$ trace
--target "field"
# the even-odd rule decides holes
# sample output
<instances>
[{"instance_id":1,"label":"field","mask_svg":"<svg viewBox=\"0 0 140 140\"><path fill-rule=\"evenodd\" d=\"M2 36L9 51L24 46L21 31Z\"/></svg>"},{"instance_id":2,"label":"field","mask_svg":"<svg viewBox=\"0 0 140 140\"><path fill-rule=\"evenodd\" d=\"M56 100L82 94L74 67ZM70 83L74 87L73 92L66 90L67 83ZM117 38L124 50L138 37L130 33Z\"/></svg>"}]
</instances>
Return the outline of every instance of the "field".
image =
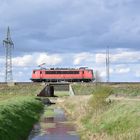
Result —
<instances>
[{"instance_id":1,"label":"field","mask_svg":"<svg viewBox=\"0 0 140 140\"><path fill-rule=\"evenodd\" d=\"M117 95L120 96L118 95L123 96L140 96L140 84L112 84L112 85L110 84L106 86L108 86L108 87L112 88L113 92L117 97ZM91 83L92 84L87 83L77 84L78 83L72 85L74 91L76 95L89 95L94 91L95 91L97 86L100 86L100 84L98 85ZM103 85L101 86L105 86L107 85Z\"/></svg>"},{"instance_id":2,"label":"field","mask_svg":"<svg viewBox=\"0 0 140 140\"><path fill-rule=\"evenodd\" d=\"M64 91L55 91L55 95L59 97L51 99L58 103L56 105L63 107L65 109L68 119L74 122L77 127L77 131L81 137L81 140L117 140L140 140L140 97L140 86L137 84L111 85L99 85L87 84L73 84L72 86L76 96L68 96L70 92ZM34 123L38 120L40 115L40 111L43 110L43 105L40 101L36 99L36 95L43 89L43 85L35 84L37 85L18 85L12 86L0 85L0 140L17 140L26 139ZM50 115L53 113L48 111L45 115Z\"/></svg>"},{"instance_id":3,"label":"field","mask_svg":"<svg viewBox=\"0 0 140 140\"><path fill-rule=\"evenodd\" d=\"M92 88L87 88L85 84L84 87L86 90L85 89L83 93L83 87L79 87L81 86L75 84L74 86L77 86L74 91L78 90L78 96L70 97L65 99L64 103L60 103L63 108L65 108L66 111L69 118L74 121L76 125L82 140L94 140L92 139L99 140L139 140L140 138L140 106L139 93L138 89L139 89L138 85L129 85L121 86L118 90L116 86L97 86L92 91ZM119 96L125 96L125 101L124 99L118 100L107 100L107 97L117 94L117 98ZM132 100L134 99L130 97L134 97L139 99L137 100ZM84 95L80 95L80 91L82 94ZM87 92L85 91L88 90Z\"/></svg>"}]
</instances>

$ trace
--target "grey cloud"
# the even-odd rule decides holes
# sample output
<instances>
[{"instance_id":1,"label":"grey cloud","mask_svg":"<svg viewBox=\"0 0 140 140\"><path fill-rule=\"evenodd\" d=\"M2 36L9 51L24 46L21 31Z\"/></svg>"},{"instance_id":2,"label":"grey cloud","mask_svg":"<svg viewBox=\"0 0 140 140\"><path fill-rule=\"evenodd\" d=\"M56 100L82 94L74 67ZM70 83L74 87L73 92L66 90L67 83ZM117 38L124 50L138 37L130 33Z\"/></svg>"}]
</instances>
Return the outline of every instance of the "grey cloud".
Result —
<instances>
[{"instance_id":1,"label":"grey cloud","mask_svg":"<svg viewBox=\"0 0 140 140\"><path fill-rule=\"evenodd\" d=\"M89 51L95 51L95 49L102 49L109 45L113 48L119 47L126 48L133 48L139 49L139 45L140 43L139 39L140 35L140 21L138 5L139 4L138 0L83 0L79 1L71 0L52 0L54 1L48 0L29 0L31 1L25 0L21 1L15 0L11 1L1 0L0 12L1 24L2 32L0 32L0 37L3 37L4 30L8 25L11 26L13 39L15 43L16 51L31 52L42 51L59 52L63 52L63 53L68 51L72 52Z\"/></svg>"}]
</instances>

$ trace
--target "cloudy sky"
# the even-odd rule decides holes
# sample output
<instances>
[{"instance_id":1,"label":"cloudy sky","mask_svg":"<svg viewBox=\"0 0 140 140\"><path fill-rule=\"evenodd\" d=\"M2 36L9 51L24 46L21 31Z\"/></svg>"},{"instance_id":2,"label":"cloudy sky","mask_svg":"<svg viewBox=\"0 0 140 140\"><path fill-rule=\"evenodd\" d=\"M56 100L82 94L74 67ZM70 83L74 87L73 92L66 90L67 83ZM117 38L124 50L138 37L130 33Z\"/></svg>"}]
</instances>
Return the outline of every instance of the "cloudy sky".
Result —
<instances>
[{"instance_id":1,"label":"cloudy sky","mask_svg":"<svg viewBox=\"0 0 140 140\"><path fill-rule=\"evenodd\" d=\"M110 49L110 81L140 81L140 7L140 0L0 0L0 38L1 42L0 49L0 81L4 81L5 69L5 51L1 41L6 38L6 31L8 26L10 27L12 39L15 45L13 52L13 77L14 81L30 81L32 69L38 68L38 65L42 63L46 63L45 67L75 67L86 66L98 72L102 80L106 81L105 58L105 52L108 45Z\"/></svg>"}]
</instances>

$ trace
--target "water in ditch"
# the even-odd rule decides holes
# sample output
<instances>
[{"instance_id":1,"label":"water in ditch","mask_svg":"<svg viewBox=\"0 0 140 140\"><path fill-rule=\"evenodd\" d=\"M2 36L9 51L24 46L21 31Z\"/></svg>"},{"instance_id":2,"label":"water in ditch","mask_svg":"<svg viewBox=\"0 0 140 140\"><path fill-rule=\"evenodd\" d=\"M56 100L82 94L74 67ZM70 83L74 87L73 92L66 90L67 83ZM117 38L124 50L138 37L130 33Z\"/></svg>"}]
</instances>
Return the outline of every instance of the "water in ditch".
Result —
<instances>
[{"instance_id":1,"label":"water in ditch","mask_svg":"<svg viewBox=\"0 0 140 140\"><path fill-rule=\"evenodd\" d=\"M39 123L35 124L31 133L28 138L28 140L80 140L80 139L75 130L75 128L73 124L67 121L66 117L65 117L63 109L52 106L45 106L45 109L43 114L41 118Z\"/></svg>"}]
</instances>

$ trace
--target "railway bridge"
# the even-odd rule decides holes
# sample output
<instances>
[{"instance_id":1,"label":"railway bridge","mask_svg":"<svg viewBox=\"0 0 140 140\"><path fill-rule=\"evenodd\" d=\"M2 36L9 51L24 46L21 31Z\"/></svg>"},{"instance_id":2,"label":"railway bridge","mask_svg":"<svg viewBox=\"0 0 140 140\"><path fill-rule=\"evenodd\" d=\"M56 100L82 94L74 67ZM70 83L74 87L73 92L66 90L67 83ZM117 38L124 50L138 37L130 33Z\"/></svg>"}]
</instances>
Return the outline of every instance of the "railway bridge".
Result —
<instances>
[{"instance_id":1,"label":"railway bridge","mask_svg":"<svg viewBox=\"0 0 140 140\"><path fill-rule=\"evenodd\" d=\"M53 98L54 94L54 91L68 91L69 93L69 95L74 95L74 92L72 88L70 83L44 83L44 87L40 93L39 92L38 96L52 96Z\"/></svg>"}]
</instances>

